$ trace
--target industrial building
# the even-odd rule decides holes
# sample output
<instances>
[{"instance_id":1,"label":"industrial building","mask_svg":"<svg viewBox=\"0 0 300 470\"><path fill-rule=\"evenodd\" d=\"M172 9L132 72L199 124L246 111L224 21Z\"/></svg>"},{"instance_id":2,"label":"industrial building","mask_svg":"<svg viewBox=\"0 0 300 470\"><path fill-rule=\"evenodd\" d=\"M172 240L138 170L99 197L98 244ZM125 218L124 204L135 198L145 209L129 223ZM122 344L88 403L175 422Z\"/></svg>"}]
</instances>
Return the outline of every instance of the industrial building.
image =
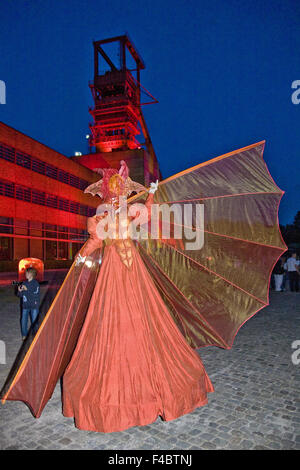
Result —
<instances>
[{"instance_id":1,"label":"industrial building","mask_svg":"<svg viewBox=\"0 0 300 470\"><path fill-rule=\"evenodd\" d=\"M44 261L46 268L69 267L75 255L87 238L86 226L87 218L94 215L101 200L83 192L86 187L100 178L93 168L119 168L120 160L125 160L129 168L132 179L149 187L150 182L161 178L157 160L142 111L142 105L157 102L140 84L140 71L146 66L128 36L124 35L94 42L94 80L89 83L95 106L89 110L93 120L90 126L89 144L90 152L85 155L66 156L54 150L4 123L0 122L0 271L15 270L20 259L30 257L38 258ZM120 49L120 64L116 65L104 50L107 43L117 43ZM129 70L125 64L129 53L137 65L134 70ZM99 56L109 68L104 74L99 74ZM142 103L141 94L151 99L147 103ZM138 140L137 135L142 135L144 142Z\"/></svg>"}]
</instances>

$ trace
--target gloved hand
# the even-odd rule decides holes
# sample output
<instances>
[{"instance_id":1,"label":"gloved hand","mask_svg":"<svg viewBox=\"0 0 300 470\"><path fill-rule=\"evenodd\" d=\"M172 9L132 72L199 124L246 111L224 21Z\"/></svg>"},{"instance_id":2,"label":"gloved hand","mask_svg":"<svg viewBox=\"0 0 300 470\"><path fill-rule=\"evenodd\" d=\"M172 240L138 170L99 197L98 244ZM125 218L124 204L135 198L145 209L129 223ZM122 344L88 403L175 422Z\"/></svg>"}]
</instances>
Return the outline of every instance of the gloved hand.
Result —
<instances>
[{"instance_id":1,"label":"gloved hand","mask_svg":"<svg viewBox=\"0 0 300 470\"><path fill-rule=\"evenodd\" d=\"M156 180L155 184L153 181L150 185L149 194L153 194L157 191L158 187L158 180Z\"/></svg>"}]
</instances>

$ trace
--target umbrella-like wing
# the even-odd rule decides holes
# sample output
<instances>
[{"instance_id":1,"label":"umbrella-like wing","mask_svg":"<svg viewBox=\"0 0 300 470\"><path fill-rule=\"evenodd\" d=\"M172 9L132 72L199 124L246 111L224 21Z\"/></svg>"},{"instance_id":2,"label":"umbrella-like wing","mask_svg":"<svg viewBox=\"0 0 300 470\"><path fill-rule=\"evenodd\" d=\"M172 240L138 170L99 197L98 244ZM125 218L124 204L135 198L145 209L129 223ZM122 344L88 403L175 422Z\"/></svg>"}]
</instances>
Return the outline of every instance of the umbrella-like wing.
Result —
<instances>
[{"instance_id":1,"label":"umbrella-like wing","mask_svg":"<svg viewBox=\"0 0 300 470\"><path fill-rule=\"evenodd\" d=\"M244 322L269 303L269 282L273 267L278 259L287 248L281 236L278 220L278 208L283 193L274 182L263 159L264 141L263 141L207 161L160 182L153 201L162 206L172 208L175 215L170 219L164 215L160 222L158 239L151 238L150 233L147 240L139 240L137 246L143 259L178 326L192 347L215 345L225 348L231 348L235 335ZM147 196L143 194L130 198L129 203L142 202ZM163 229L169 225L172 233L163 237Z\"/></svg>"},{"instance_id":2,"label":"umbrella-like wing","mask_svg":"<svg viewBox=\"0 0 300 470\"><path fill-rule=\"evenodd\" d=\"M35 336L28 338L30 345L24 344L12 368L8 378L1 392L2 404L7 400L19 400L24 402L28 405L35 417L39 417L52 394L58 380L62 375L69 362L75 348L92 294L99 269L101 260L101 249L96 249L85 262L74 261L63 283L53 301ZM88 240L79 252L83 253L84 248L92 242Z\"/></svg>"}]
</instances>

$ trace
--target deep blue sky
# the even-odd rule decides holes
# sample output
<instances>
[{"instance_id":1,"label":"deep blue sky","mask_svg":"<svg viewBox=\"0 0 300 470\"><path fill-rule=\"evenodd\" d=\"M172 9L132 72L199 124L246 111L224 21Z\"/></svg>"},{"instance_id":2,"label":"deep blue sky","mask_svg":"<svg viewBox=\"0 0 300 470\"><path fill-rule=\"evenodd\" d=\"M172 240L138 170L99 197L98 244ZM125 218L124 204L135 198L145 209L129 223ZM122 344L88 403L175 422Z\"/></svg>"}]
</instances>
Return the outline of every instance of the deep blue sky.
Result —
<instances>
[{"instance_id":1,"label":"deep blue sky","mask_svg":"<svg viewBox=\"0 0 300 470\"><path fill-rule=\"evenodd\" d=\"M141 72L141 83L159 100L159 104L144 106L144 113L164 178L191 166L217 156L262 140L266 140L265 159L273 177L281 189L285 191L279 213L280 224L292 223L296 213L300 208L300 106L292 103L292 82L300 79L300 0L101 0L15 0L0 3L0 79L6 82L6 105L0 105L0 120L66 155L73 155L76 150L87 154L86 136L91 118L87 108L92 102L88 81L93 79L93 50L92 41L128 33L144 60L147 68Z\"/></svg>"}]
</instances>

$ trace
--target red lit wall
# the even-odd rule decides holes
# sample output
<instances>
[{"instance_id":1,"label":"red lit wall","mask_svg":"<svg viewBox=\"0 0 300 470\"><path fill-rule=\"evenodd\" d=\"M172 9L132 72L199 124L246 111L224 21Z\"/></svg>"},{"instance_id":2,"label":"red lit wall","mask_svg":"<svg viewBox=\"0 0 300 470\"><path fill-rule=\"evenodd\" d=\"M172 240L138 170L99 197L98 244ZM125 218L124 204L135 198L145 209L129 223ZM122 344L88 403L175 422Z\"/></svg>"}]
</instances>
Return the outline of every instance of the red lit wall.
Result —
<instances>
[{"instance_id":1,"label":"red lit wall","mask_svg":"<svg viewBox=\"0 0 300 470\"><path fill-rule=\"evenodd\" d=\"M46 224L86 230L87 217L83 215L22 200L12 197L6 197L3 190L0 196L0 218L9 218L13 220L14 230L9 236L13 238L13 259L18 260L24 257L31 256L43 259L46 255L43 245L43 238L46 232L41 230ZM10 161L0 158L0 178L2 182L14 183L15 187L20 186L49 195L58 197L96 210L100 200L88 194L84 194L83 190L24 167ZM0 145L15 149L20 153L25 154L71 174L87 182L86 186L98 180L99 176L89 169L18 131L0 122ZM0 236L4 237L5 226L1 225L0 230ZM73 251L81 246L74 244ZM30 222L30 236L27 228Z\"/></svg>"},{"instance_id":2,"label":"red lit wall","mask_svg":"<svg viewBox=\"0 0 300 470\"><path fill-rule=\"evenodd\" d=\"M90 183L98 180L99 176L90 170L75 162L63 155L40 143L31 138L0 122L0 142L11 146L30 155L71 173L86 180ZM4 160L0 160L0 177L18 184L28 186L55 195L96 208L100 204L98 200L78 189L66 184ZM86 217L21 201L11 200L0 195L0 211L3 216L27 218L31 220L37 220L52 224L66 225L83 228L86 228Z\"/></svg>"}]
</instances>

